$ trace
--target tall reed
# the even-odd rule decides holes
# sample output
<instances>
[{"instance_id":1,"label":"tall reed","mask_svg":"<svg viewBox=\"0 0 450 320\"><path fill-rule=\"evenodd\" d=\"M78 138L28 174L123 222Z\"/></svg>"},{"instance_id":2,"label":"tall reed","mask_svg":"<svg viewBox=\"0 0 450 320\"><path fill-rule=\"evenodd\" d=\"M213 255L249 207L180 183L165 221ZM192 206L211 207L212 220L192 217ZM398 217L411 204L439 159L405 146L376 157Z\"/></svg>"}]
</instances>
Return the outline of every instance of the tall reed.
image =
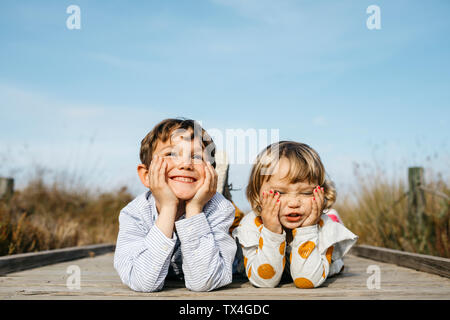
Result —
<instances>
[{"instance_id":1,"label":"tall reed","mask_svg":"<svg viewBox=\"0 0 450 320\"><path fill-rule=\"evenodd\" d=\"M354 171L357 183L348 194L339 196L335 206L347 227L360 237L359 243L418 253L433 255L444 257L450 257L450 218L449 201L443 197L430 192L425 192L426 206L422 225L412 224L408 219L408 198L407 171L405 167L405 176L388 178L385 172L378 167L372 168L368 171L361 170L361 166L355 164ZM426 169L425 184L426 189L437 191L442 195L450 196L449 186L441 174L436 174L429 168Z\"/></svg>"},{"instance_id":2,"label":"tall reed","mask_svg":"<svg viewBox=\"0 0 450 320\"><path fill-rule=\"evenodd\" d=\"M28 183L26 187L21 190L16 191L10 200L0 202L0 255L4 255L20 253L107 242L115 242L118 230L118 216L120 211L133 197L126 188L120 188L116 191L106 192L93 191L87 188L69 187L57 181L45 184L43 175L38 175Z\"/></svg>"}]
</instances>

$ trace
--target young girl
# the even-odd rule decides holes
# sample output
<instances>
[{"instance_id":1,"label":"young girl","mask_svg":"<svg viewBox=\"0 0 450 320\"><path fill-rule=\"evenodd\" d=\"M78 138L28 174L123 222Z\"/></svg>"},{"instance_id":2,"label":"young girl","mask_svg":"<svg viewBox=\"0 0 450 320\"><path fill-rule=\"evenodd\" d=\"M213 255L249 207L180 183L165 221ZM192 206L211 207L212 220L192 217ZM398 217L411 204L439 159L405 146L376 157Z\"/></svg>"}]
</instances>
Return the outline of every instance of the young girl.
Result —
<instances>
[{"instance_id":1,"label":"young girl","mask_svg":"<svg viewBox=\"0 0 450 320\"><path fill-rule=\"evenodd\" d=\"M336 192L331 181L325 180L325 170L318 153L306 144L288 141L280 141L269 146L259 154L252 170L247 191L247 196L253 210L244 217L238 227L233 231L233 235L241 243L246 274L250 282L256 287L276 287L280 281L283 271L291 275L295 285L299 288L311 288L320 286L328 277L338 273L344 268L342 258L357 240L357 236L344 227L336 211L331 208L336 198Z\"/></svg>"}]
</instances>

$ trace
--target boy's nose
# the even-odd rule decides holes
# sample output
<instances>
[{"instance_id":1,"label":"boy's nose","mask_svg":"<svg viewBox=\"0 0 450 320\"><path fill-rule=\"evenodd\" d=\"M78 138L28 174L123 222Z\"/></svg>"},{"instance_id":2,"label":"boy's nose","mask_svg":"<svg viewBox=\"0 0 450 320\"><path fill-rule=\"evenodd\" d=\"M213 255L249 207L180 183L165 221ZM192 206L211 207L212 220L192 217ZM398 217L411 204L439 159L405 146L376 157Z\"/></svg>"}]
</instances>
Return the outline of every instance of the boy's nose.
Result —
<instances>
[{"instance_id":1,"label":"boy's nose","mask_svg":"<svg viewBox=\"0 0 450 320\"><path fill-rule=\"evenodd\" d=\"M189 157L180 157L178 163L178 168L181 169L192 169L193 167L193 162L191 158Z\"/></svg>"}]
</instances>

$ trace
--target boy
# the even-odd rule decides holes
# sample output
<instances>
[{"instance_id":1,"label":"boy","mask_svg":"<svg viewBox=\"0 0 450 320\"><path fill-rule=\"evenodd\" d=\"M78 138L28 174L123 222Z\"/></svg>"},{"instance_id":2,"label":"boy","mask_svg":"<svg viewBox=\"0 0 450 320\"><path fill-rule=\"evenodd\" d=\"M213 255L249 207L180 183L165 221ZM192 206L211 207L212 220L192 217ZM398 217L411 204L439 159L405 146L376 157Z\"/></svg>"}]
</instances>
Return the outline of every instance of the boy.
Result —
<instances>
[{"instance_id":1,"label":"boy","mask_svg":"<svg viewBox=\"0 0 450 320\"><path fill-rule=\"evenodd\" d=\"M119 218L120 225L113 264L123 283L136 291L151 292L161 290L168 274L185 280L186 288L195 291L209 291L226 285L232 282L232 266L236 251L236 244L228 231L234 220L235 208L232 203L216 192L217 182L214 157L215 151L215 144L203 128L194 120L166 119L157 124L153 129L141 142L140 157L141 163L137 168L140 181L150 190L140 195L121 210Z\"/></svg>"}]
</instances>

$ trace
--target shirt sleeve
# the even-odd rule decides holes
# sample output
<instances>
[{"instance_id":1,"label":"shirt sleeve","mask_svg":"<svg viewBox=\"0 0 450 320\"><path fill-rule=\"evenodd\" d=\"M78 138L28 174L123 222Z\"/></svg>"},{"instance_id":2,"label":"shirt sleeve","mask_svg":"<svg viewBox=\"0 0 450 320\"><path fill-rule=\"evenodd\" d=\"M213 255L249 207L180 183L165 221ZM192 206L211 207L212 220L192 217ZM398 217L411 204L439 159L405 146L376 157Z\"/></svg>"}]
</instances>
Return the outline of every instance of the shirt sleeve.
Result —
<instances>
[{"instance_id":1,"label":"shirt sleeve","mask_svg":"<svg viewBox=\"0 0 450 320\"><path fill-rule=\"evenodd\" d=\"M320 286L328 277L342 270L343 262L342 258L356 242L358 237L345 227L342 223L335 221L325 213L316 225L305 227L295 229L295 235L291 247L290 265L291 275L294 280L295 285L300 288L311 288Z\"/></svg>"},{"instance_id":2,"label":"shirt sleeve","mask_svg":"<svg viewBox=\"0 0 450 320\"><path fill-rule=\"evenodd\" d=\"M285 264L286 233L280 234L274 233L263 226L262 227L261 232L254 230L258 235L254 234L252 238L258 237L258 242L253 244L246 241L242 242L247 244L242 247L244 258L244 264L247 276L251 284L257 287L276 287L280 282L283 272Z\"/></svg>"},{"instance_id":3,"label":"shirt sleeve","mask_svg":"<svg viewBox=\"0 0 450 320\"><path fill-rule=\"evenodd\" d=\"M176 235L171 239L167 238L159 228L155 224L147 231L142 221L137 215L133 215L124 207L119 216L119 221L120 225L114 258L114 266L118 273L123 283L127 285L135 291L150 292L161 290L164 284L164 280L167 275L171 257L173 252L176 241Z\"/></svg>"},{"instance_id":4,"label":"shirt sleeve","mask_svg":"<svg viewBox=\"0 0 450 320\"><path fill-rule=\"evenodd\" d=\"M295 285L299 288L312 288L320 286L326 279L329 272L330 263L325 255L320 252L318 244L319 242L319 234L318 225L312 225L314 226L302 227L293 230L295 234L293 241L291 242L290 269L291 275Z\"/></svg>"},{"instance_id":5,"label":"shirt sleeve","mask_svg":"<svg viewBox=\"0 0 450 320\"><path fill-rule=\"evenodd\" d=\"M332 215L338 216L335 210L333 213L330 212L326 214L323 214L319 223L320 227L319 239L320 239L319 247L321 253L324 253L327 249L334 245L334 250L332 254L332 259L333 261L337 260L341 258L350 250L353 245L357 242L358 236L354 234L342 224L341 220L335 221Z\"/></svg>"},{"instance_id":6,"label":"shirt sleeve","mask_svg":"<svg viewBox=\"0 0 450 320\"><path fill-rule=\"evenodd\" d=\"M202 212L192 217L175 222L177 233L181 243L182 261L182 265L186 287L193 291L209 291L226 285L232 282L232 269L233 261L236 251L236 244L229 233L229 229L232 224L234 219L235 209L231 203L223 197L215 195L209 204L208 213Z\"/></svg>"}]
</instances>

